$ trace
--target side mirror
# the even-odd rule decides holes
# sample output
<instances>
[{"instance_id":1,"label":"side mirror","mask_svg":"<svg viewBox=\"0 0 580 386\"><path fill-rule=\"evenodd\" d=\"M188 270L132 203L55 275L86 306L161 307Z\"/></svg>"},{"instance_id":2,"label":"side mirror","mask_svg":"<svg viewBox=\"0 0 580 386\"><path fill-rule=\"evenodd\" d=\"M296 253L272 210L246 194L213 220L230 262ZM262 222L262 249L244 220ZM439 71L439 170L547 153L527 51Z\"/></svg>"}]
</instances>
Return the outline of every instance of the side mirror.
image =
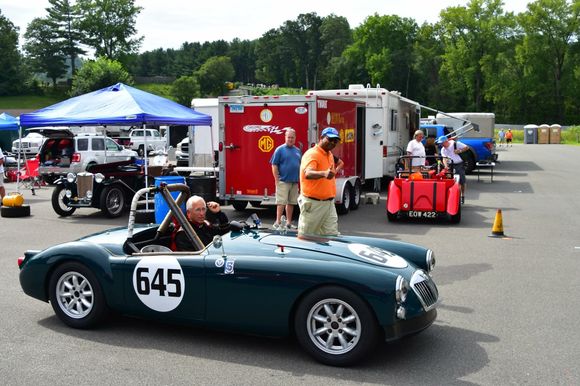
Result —
<instances>
[{"instance_id":1,"label":"side mirror","mask_svg":"<svg viewBox=\"0 0 580 386\"><path fill-rule=\"evenodd\" d=\"M222 248L223 242L222 237L219 235L215 235L213 239L213 246L217 249Z\"/></svg>"}]
</instances>

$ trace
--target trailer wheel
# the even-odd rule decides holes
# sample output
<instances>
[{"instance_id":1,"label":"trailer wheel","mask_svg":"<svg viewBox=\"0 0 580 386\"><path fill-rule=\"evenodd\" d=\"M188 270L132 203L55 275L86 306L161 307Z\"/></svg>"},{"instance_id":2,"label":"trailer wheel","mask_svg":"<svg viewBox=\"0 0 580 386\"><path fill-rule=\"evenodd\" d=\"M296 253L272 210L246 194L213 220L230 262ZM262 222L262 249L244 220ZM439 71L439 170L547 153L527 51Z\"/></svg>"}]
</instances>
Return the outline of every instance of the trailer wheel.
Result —
<instances>
[{"instance_id":1,"label":"trailer wheel","mask_svg":"<svg viewBox=\"0 0 580 386\"><path fill-rule=\"evenodd\" d=\"M234 201L233 200L232 205L236 211L242 211L246 209L248 202L249 201Z\"/></svg>"},{"instance_id":2,"label":"trailer wheel","mask_svg":"<svg viewBox=\"0 0 580 386\"><path fill-rule=\"evenodd\" d=\"M255 208L260 208L262 207L261 202L262 201L250 201L251 206Z\"/></svg>"},{"instance_id":3,"label":"trailer wheel","mask_svg":"<svg viewBox=\"0 0 580 386\"><path fill-rule=\"evenodd\" d=\"M357 179L355 183L353 188L351 197L350 208L351 210L355 210L359 207L361 200L361 183L359 179Z\"/></svg>"},{"instance_id":4,"label":"trailer wheel","mask_svg":"<svg viewBox=\"0 0 580 386\"><path fill-rule=\"evenodd\" d=\"M350 208L352 194L352 187L350 183L346 183L343 191L342 198L342 203L337 205L337 210L338 214L346 214L349 212Z\"/></svg>"}]
</instances>

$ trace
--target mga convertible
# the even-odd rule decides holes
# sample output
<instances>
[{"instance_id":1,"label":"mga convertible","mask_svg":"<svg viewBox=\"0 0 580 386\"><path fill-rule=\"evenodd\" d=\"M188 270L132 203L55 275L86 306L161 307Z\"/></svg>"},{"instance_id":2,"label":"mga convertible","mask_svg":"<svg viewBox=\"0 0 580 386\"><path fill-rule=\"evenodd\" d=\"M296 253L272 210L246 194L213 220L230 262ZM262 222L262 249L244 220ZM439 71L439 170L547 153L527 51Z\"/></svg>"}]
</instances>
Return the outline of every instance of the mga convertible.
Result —
<instances>
[{"instance_id":1,"label":"mga convertible","mask_svg":"<svg viewBox=\"0 0 580 386\"><path fill-rule=\"evenodd\" d=\"M298 238L296 232L283 227L275 231L260 228L256 215L243 222L232 222L232 232L216 237L207 247L202 244L178 206L189 197L189 188L183 184L162 185L140 189L133 199L127 227L112 229L38 251L29 250L18 260L21 286L26 294L51 304L56 315L70 327L84 329L99 325L110 310L131 316L274 337L294 336L306 352L322 363L335 366L348 366L366 357L379 342L395 340L421 331L430 326L436 318L439 294L430 274L436 262L433 250L411 244L383 239L351 236ZM170 210L162 223L136 226L134 220L138 197L146 192L150 194L158 192L164 197ZM199 251L174 252L175 233L180 226ZM181 192L175 201L170 194L176 191Z\"/></svg>"}]
</instances>

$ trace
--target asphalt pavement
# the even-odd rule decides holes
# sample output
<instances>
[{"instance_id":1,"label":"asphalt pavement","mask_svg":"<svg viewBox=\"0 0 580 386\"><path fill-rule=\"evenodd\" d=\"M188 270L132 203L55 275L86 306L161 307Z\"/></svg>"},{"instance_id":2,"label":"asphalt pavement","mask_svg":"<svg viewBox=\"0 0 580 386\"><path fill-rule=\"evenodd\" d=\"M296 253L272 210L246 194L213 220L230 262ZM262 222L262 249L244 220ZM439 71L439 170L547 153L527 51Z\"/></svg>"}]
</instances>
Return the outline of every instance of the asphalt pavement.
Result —
<instances>
[{"instance_id":1,"label":"asphalt pavement","mask_svg":"<svg viewBox=\"0 0 580 386\"><path fill-rule=\"evenodd\" d=\"M19 284L16 260L26 249L40 249L112 227L126 225L127 215L117 219L104 218L97 209L78 210L72 217L60 218L53 211L50 202L52 187L41 188L34 197L30 191L22 190L33 214L25 218L0 218L0 276L2 287L0 294L0 379L7 385L121 384L126 385L170 384L174 385L369 384L411 385L575 385L580 384L580 331L577 326L580 315L580 181L580 148L562 145L516 145L499 151L499 161L494 171L494 181L490 182L489 170L483 171L479 183L476 175L468 176L467 194L460 224L412 221L388 223L385 213L386 192L382 192L378 205L364 204L359 209L338 219L341 233L389 238L428 246L436 252L437 266L433 274L442 298L437 321L421 334L394 343L382 344L366 362L351 368L326 367L311 360L292 339L272 339L157 323L116 316L99 329L87 331L69 329L55 317L50 305L24 295ZM240 213L225 205L224 210L233 219L243 219L255 211L267 225L274 221L273 209L250 208ZM488 238L500 208L505 238ZM15 190L15 184L5 184L8 192Z\"/></svg>"}]
</instances>

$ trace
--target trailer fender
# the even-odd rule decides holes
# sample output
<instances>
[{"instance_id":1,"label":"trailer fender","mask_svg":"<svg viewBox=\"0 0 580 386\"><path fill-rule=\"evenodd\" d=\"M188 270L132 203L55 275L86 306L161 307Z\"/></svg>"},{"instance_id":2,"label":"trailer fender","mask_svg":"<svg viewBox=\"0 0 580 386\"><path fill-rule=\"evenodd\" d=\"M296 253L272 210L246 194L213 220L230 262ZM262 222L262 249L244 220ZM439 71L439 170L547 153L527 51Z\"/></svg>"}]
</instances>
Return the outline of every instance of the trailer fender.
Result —
<instances>
[{"instance_id":1,"label":"trailer fender","mask_svg":"<svg viewBox=\"0 0 580 386\"><path fill-rule=\"evenodd\" d=\"M339 177L335 179L336 186L336 190L335 203L338 204L342 204L342 199L344 196L344 191L346 188L350 188L354 187L356 182L360 178L357 176L353 176L351 177Z\"/></svg>"},{"instance_id":2,"label":"trailer fender","mask_svg":"<svg viewBox=\"0 0 580 386\"><path fill-rule=\"evenodd\" d=\"M390 213L395 214L399 212L401 208L401 189L396 185L394 181L391 181L388 188L387 199L387 211Z\"/></svg>"}]
</instances>

